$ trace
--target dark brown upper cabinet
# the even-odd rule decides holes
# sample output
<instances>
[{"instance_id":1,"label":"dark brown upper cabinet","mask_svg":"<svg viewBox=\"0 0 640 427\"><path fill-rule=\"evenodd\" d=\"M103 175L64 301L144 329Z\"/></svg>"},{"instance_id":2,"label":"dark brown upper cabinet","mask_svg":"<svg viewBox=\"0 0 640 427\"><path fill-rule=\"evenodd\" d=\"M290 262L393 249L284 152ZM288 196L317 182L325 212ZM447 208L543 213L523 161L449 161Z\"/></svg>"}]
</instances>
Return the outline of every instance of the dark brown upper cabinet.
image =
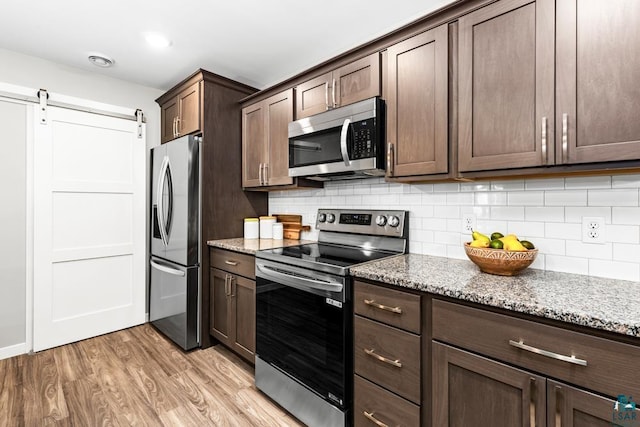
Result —
<instances>
[{"instance_id":1,"label":"dark brown upper cabinet","mask_svg":"<svg viewBox=\"0 0 640 427\"><path fill-rule=\"evenodd\" d=\"M553 153L554 77L554 0L502 0L460 17L459 24L459 133L458 159L460 172L538 166L554 163Z\"/></svg>"},{"instance_id":2,"label":"dark brown upper cabinet","mask_svg":"<svg viewBox=\"0 0 640 427\"><path fill-rule=\"evenodd\" d=\"M640 8L640 2L633 0L601 1L595 0L581 0L578 8L576 0L557 1L556 54L556 80L557 84L556 103L556 157L559 163L581 163L640 159L640 121L638 117L640 106Z\"/></svg>"},{"instance_id":3,"label":"dark brown upper cabinet","mask_svg":"<svg viewBox=\"0 0 640 427\"><path fill-rule=\"evenodd\" d=\"M302 83L296 87L296 119L307 117L330 109L349 104L372 97L380 95L380 54L376 52L332 71Z\"/></svg>"},{"instance_id":4,"label":"dark brown upper cabinet","mask_svg":"<svg viewBox=\"0 0 640 427\"><path fill-rule=\"evenodd\" d=\"M179 137L201 131L201 82L197 81L183 89L170 99L161 104L161 144Z\"/></svg>"},{"instance_id":5,"label":"dark brown upper cabinet","mask_svg":"<svg viewBox=\"0 0 640 427\"><path fill-rule=\"evenodd\" d=\"M388 48L384 93L387 107L387 177L399 177L445 173L448 173L448 28L445 24L396 44Z\"/></svg>"},{"instance_id":6,"label":"dark brown upper cabinet","mask_svg":"<svg viewBox=\"0 0 640 427\"><path fill-rule=\"evenodd\" d=\"M293 120L293 89L289 89L266 99L246 107L242 111L242 139L243 145L242 152L243 158L242 177L242 184L244 188L288 185L293 183L293 178L288 176L288 123Z\"/></svg>"}]
</instances>

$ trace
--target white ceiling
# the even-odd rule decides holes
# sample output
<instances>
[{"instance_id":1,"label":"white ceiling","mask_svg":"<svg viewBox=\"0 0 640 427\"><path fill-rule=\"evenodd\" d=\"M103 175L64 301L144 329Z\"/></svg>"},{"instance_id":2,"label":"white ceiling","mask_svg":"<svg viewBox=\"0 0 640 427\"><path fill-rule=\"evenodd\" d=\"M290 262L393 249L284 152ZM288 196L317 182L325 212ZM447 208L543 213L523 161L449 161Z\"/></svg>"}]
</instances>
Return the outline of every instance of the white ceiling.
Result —
<instances>
[{"instance_id":1,"label":"white ceiling","mask_svg":"<svg viewBox=\"0 0 640 427\"><path fill-rule=\"evenodd\" d=\"M452 1L452 0L236 0L229 1L209 0L155 1L91 0L30 0L9 2L0 12L0 47L159 89L166 90L200 67L261 89L279 82L319 63L412 21ZM164 33L173 43L169 48L158 50L147 45L142 33L151 31ZM108 69L101 69L89 63L86 56L95 52L105 54L115 59L115 65Z\"/></svg>"}]
</instances>

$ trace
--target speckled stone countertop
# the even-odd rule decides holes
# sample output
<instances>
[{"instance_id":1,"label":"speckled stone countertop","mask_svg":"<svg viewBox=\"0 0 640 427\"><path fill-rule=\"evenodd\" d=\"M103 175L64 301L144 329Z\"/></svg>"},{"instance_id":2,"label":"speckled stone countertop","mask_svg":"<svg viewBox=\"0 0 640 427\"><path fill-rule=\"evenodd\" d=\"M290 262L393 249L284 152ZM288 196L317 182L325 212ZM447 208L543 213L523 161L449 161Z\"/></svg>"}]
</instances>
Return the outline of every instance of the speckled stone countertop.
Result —
<instances>
[{"instance_id":1,"label":"speckled stone countertop","mask_svg":"<svg viewBox=\"0 0 640 427\"><path fill-rule=\"evenodd\" d=\"M353 276L473 302L523 313L632 336L640 337L640 283L532 269L528 269L513 277L498 276L483 273L471 261L413 254L408 254L363 264L350 269Z\"/></svg>"},{"instance_id":2,"label":"speckled stone countertop","mask_svg":"<svg viewBox=\"0 0 640 427\"><path fill-rule=\"evenodd\" d=\"M299 245L301 244L314 243L313 241L299 240L293 240L287 239L283 240L261 239L252 239L234 238L232 239L212 240L207 242L208 245L214 247L248 254L255 255L256 251L260 250Z\"/></svg>"}]
</instances>

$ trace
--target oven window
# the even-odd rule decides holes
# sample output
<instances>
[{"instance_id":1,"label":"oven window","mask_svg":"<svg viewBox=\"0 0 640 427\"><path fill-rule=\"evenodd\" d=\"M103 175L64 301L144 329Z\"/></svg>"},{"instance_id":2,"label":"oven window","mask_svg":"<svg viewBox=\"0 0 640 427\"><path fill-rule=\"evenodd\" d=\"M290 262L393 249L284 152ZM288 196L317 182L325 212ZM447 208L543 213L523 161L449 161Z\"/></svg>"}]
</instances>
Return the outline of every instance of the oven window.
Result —
<instances>
[{"instance_id":1,"label":"oven window","mask_svg":"<svg viewBox=\"0 0 640 427\"><path fill-rule=\"evenodd\" d=\"M323 297L283 285L258 277L256 293L256 353L266 362L276 366L313 390L335 406L345 409L349 403L345 400L347 384L346 374L350 369L350 343L351 307L349 303L343 303L341 308L332 305Z\"/></svg>"},{"instance_id":2,"label":"oven window","mask_svg":"<svg viewBox=\"0 0 640 427\"><path fill-rule=\"evenodd\" d=\"M333 128L307 135L303 135L289 139L289 167L296 167L319 164L338 162L343 161L341 152L340 143L341 126Z\"/></svg>"}]
</instances>

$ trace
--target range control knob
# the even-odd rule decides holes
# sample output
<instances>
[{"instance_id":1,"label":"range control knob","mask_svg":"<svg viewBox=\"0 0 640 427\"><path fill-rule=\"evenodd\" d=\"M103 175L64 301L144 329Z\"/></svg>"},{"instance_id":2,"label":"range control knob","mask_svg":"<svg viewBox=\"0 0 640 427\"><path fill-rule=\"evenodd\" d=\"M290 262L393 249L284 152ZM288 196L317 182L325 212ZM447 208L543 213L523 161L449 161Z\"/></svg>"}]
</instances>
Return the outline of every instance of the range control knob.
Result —
<instances>
[{"instance_id":1,"label":"range control knob","mask_svg":"<svg viewBox=\"0 0 640 427\"><path fill-rule=\"evenodd\" d=\"M377 225L382 227L386 225L387 221L386 217L383 215L378 215L375 220Z\"/></svg>"},{"instance_id":2,"label":"range control knob","mask_svg":"<svg viewBox=\"0 0 640 427\"><path fill-rule=\"evenodd\" d=\"M331 213L327 214L327 222L329 223L333 223L335 220L335 215Z\"/></svg>"},{"instance_id":3,"label":"range control knob","mask_svg":"<svg viewBox=\"0 0 640 427\"><path fill-rule=\"evenodd\" d=\"M398 227L400 221L398 217L394 215L390 216L389 216L388 220L389 226L394 227Z\"/></svg>"},{"instance_id":4,"label":"range control knob","mask_svg":"<svg viewBox=\"0 0 640 427\"><path fill-rule=\"evenodd\" d=\"M322 213L321 212L318 216L318 222L321 223L325 222L326 220L326 214Z\"/></svg>"}]
</instances>

